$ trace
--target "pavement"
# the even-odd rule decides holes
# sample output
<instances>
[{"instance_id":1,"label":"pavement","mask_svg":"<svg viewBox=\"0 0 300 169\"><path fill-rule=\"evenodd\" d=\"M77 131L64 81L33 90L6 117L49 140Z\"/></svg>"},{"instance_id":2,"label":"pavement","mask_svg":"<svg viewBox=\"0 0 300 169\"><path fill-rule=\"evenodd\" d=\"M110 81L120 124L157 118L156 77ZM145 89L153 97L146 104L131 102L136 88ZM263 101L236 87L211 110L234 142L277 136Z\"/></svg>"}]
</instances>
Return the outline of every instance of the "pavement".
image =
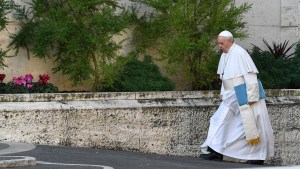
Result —
<instances>
[{"instance_id":1,"label":"pavement","mask_svg":"<svg viewBox=\"0 0 300 169\"><path fill-rule=\"evenodd\" d=\"M118 151L89 148L84 148L60 146L38 145L19 143L0 142L0 168L32 169L111 169L243 169L300 169L300 166L285 167L265 165L261 166L246 164L203 160L203 159L195 157L184 157L164 155L150 154L136 152Z\"/></svg>"}]
</instances>

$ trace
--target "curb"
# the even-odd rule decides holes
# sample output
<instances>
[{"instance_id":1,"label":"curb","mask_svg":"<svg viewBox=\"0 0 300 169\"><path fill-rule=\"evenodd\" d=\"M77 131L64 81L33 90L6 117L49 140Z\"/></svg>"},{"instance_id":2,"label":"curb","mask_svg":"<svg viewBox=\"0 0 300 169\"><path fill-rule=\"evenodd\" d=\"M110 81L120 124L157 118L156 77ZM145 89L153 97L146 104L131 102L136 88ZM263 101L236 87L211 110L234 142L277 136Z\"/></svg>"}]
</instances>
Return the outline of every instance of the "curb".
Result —
<instances>
[{"instance_id":1,"label":"curb","mask_svg":"<svg viewBox=\"0 0 300 169\"><path fill-rule=\"evenodd\" d=\"M0 143L0 168L9 168L16 167L33 166L37 163L35 158L26 156L10 156L6 154L11 154L16 153L23 152L31 150L35 148L35 145L31 144L19 143L1 142Z\"/></svg>"},{"instance_id":2,"label":"curb","mask_svg":"<svg viewBox=\"0 0 300 169\"><path fill-rule=\"evenodd\" d=\"M4 168L19 167L28 166L32 166L36 165L36 159L32 157L24 156L0 156L0 168Z\"/></svg>"}]
</instances>

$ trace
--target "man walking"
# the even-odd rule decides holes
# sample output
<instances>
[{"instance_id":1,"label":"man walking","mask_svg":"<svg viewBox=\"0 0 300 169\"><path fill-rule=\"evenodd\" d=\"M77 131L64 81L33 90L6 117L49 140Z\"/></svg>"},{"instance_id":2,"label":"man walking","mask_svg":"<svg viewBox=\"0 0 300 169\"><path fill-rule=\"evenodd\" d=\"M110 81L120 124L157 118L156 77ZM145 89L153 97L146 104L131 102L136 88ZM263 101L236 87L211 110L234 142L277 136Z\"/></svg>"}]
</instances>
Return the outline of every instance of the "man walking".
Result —
<instances>
[{"instance_id":1,"label":"man walking","mask_svg":"<svg viewBox=\"0 0 300 169\"><path fill-rule=\"evenodd\" d=\"M221 94L222 101L219 107L210 120L210 124L207 139L201 146L202 153L200 157L210 160L219 160L239 162L245 162L253 164L263 164L266 158L274 155L274 144L273 131L270 122L268 112L264 98L265 96L260 82L257 78L258 71L252 59L245 49L234 43L233 35L228 31L224 30L218 36L218 43L219 49L223 52L220 59L217 73L222 81Z\"/></svg>"}]
</instances>

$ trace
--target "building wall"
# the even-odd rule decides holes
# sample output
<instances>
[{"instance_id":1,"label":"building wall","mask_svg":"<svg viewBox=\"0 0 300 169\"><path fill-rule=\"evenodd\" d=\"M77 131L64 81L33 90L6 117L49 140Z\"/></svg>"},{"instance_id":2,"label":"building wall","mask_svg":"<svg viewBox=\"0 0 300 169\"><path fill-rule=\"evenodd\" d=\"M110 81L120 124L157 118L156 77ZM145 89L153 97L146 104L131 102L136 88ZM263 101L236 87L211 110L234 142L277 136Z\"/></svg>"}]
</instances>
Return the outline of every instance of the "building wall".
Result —
<instances>
[{"instance_id":1,"label":"building wall","mask_svg":"<svg viewBox=\"0 0 300 169\"><path fill-rule=\"evenodd\" d=\"M263 49L267 49L262 40L265 39L270 45L273 41L277 43L283 42L288 39L290 45L291 44L299 41L299 22L300 2L297 0L263 0L265 1L257 0L237 0L235 4L239 5L246 2L252 4L252 7L250 11L244 15L244 21L248 23L246 29L248 32L248 38L241 40L237 39L237 43L248 49L251 49L253 44L262 48Z\"/></svg>"},{"instance_id":2,"label":"building wall","mask_svg":"<svg viewBox=\"0 0 300 169\"><path fill-rule=\"evenodd\" d=\"M296 0L237 0L235 4L239 5L245 2L251 3L253 5L250 11L244 15L244 21L248 23L246 29L248 32L249 37L245 39L236 39L236 42L242 46L250 50L253 48L252 43L262 48L262 49L266 49L266 47L262 41L263 38L270 43L274 42L278 43L287 40L291 43L297 42L299 39L299 22L300 2ZM90 91L92 87L92 81L87 81L74 87L70 81L69 81L67 76L60 73L52 74L51 70L54 65L52 61L48 59L38 59L32 56L29 61L26 56L26 52L21 50L17 57L7 58L4 62L9 66L0 71L0 73L5 73L7 76L4 82L11 81L12 77L24 75L30 73L34 75L35 80L37 80L39 74L50 74L51 78L50 82L58 86L61 91L67 90L69 91L76 90L78 91L83 90ZM13 33L18 30L18 24L14 22L8 25L8 30L0 31L0 47L5 49L9 41L9 33ZM177 90L189 90L190 86L182 76L170 76L171 79L177 83ZM127 43L121 52L128 52L131 46ZM123 0L122 3L128 3L128 0ZM23 2L20 0L14 0L19 3ZM116 39L122 39L122 37L117 37ZM10 54L15 53L12 50ZM158 64L162 67L160 63Z\"/></svg>"}]
</instances>

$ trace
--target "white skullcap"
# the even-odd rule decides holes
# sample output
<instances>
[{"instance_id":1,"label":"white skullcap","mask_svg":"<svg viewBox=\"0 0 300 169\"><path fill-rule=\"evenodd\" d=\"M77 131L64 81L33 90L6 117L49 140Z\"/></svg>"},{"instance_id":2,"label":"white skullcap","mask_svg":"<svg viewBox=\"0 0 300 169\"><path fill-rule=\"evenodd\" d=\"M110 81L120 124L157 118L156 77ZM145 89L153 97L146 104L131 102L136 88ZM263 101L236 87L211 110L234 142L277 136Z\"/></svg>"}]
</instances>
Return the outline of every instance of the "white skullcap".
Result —
<instances>
[{"instance_id":1,"label":"white skullcap","mask_svg":"<svg viewBox=\"0 0 300 169\"><path fill-rule=\"evenodd\" d=\"M220 36L226 37L233 38L233 37L232 33L226 30L222 31L219 35Z\"/></svg>"}]
</instances>

